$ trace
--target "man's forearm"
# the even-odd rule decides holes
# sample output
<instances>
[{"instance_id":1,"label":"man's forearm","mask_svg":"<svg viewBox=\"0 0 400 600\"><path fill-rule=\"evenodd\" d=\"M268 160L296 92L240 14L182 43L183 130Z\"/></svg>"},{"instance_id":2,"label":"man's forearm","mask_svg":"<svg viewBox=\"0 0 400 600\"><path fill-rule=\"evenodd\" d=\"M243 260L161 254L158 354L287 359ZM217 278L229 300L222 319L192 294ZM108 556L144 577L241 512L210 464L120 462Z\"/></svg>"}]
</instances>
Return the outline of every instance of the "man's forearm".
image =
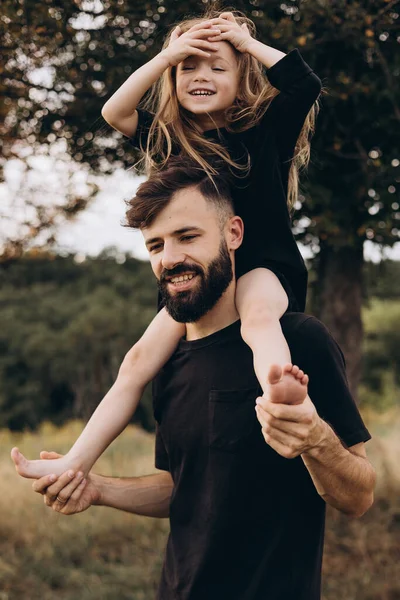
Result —
<instances>
[{"instance_id":1,"label":"man's forearm","mask_svg":"<svg viewBox=\"0 0 400 600\"><path fill-rule=\"evenodd\" d=\"M169 516L169 508L173 485L172 479L170 474L166 472L161 472L155 474L141 477L123 478L106 477L95 475L95 485L99 489L100 497L96 505L106 506L144 516L160 518L165 518Z\"/></svg>"},{"instance_id":2,"label":"man's forearm","mask_svg":"<svg viewBox=\"0 0 400 600\"><path fill-rule=\"evenodd\" d=\"M324 433L320 444L302 453L302 458L311 476L317 491L326 502L341 511L351 516L358 517L365 513L373 502L373 494L376 478L375 472L367 458L353 453L342 445L339 439L329 425L321 420Z\"/></svg>"}]
</instances>

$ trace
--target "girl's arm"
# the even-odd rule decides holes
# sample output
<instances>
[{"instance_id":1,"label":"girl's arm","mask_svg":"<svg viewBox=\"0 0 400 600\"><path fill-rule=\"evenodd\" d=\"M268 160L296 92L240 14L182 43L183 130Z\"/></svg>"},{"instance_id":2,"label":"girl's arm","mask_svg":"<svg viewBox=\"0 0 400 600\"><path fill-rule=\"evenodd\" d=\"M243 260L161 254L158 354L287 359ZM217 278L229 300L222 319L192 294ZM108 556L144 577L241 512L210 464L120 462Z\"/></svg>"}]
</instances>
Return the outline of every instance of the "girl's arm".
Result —
<instances>
[{"instance_id":1,"label":"girl's arm","mask_svg":"<svg viewBox=\"0 0 400 600\"><path fill-rule=\"evenodd\" d=\"M133 137L136 131L138 123L138 115L136 108L145 93L159 78L169 65L168 61L166 56L160 53L132 74L104 105L101 112L104 119L115 129L127 137Z\"/></svg>"},{"instance_id":2,"label":"girl's arm","mask_svg":"<svg viewBox=\"0 0 400 600\"><path fill-rule=\"evenodd\" d=\"M12 451L12 457L17 471L21 476L29 478L39 478L52 473L60 475L69 469L75 472L82 471L84 475L88 473L95 462L109 445L125 428L129 422L136 408L145 387L154 377L172 354L185 331L185 326L174 321L163 308L157 315L150 325L141 339L127 354L122 364L116 381L99 405L93 414L82 433L69 452L61 458L50 460L27 460L15 447Z\"/></svg>"},{"instance_id":3,"label":"girl's arm","mask_svg":"<svg viewBox=\"0 0 400 600\"><path fill-rule=\"evenodd\" d=\"M216 32L212 27L210 22L206 21L193 27L182 35L178 26L173 32L168 46L147 63L134 72L103 106L102 116L112 127L128 137L132 137L136 131L138 123L138 114L136 110L138 104L148 89L155 83L168 67L175 66L190 55L207 56L218 48L206 39Z\"/></svg>"}]
</instances>

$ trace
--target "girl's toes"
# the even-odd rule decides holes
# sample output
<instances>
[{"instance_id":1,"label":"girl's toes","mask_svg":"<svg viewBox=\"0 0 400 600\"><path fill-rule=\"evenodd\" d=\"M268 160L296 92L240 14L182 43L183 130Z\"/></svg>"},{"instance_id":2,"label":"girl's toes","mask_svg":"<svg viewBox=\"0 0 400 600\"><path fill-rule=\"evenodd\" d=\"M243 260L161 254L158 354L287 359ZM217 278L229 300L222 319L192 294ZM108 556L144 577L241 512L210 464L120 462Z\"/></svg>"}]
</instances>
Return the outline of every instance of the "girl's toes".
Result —
<instances>
[{"instance_id":1,"label":"girl's toes","mask_svg":"<svg viewBox=\"0 0 400 600\"><path fill-rule=\"evenodd\" d=\"M309 379L308 375L304 375L303 380L302 378L302 383L303 385L307 385L309 381Z\"/></svg>"},{"instance_id":2,"label":"girl's toes","mask_svg":"<svg viewBox=\"0 0 400 600\"><path fill-rule=\"evenodd\" d=\"M304 372L301 370L299 370L298 374L297 372L297 377L298 379L302 379L304 376Z\"/></svg>"},{"instance_id":3,"label":"girl's toes","mask_svg":"<svg viewBox=\"0 0 400 600\"><path fill-rule=\"evenodd\" d=\"M293 365L292 370L292 375L297 376L297 375L299 371L299 367L297 365Z\"/></svg>"}]
</instances>

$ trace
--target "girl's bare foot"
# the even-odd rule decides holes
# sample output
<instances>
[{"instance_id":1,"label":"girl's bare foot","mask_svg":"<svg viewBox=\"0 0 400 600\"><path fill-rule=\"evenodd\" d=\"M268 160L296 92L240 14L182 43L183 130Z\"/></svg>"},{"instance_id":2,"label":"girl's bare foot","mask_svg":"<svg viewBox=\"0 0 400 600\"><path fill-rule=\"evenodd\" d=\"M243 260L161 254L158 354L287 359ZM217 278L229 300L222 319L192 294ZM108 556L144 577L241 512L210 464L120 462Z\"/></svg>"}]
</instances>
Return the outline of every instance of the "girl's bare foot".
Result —
<instances>
[{"instance_id":1,"label":"girl's bare foot","mask_svg":"<svg viewBox=\"0 0 400 600\"><path fill-rule=\"evenodd\" d=\"M268 376L269 392L269 396L272 402L276 403L293 404L298 404L302 403L307 395L307 387L309 379L299 367L291 364L287 364L283 368L278 365L271 365Z\"/></svg>"},{"instance_id":2,"label":"girl's bare foot","mask_svg":"<svg viewBox=\"0 0 400 600\"><path fill-rule=\"evenodd\" d=\"M77 471L80 465L73 465L72 462L68 456L64 456L60 458L49 460L27 460L19 450L15 446L11 451L11 457L14 463L16 470L20 476L27 478L32 478L37 479L47 475L54 474L59 476L69 469Z\"/></svg>"}]
</instances>

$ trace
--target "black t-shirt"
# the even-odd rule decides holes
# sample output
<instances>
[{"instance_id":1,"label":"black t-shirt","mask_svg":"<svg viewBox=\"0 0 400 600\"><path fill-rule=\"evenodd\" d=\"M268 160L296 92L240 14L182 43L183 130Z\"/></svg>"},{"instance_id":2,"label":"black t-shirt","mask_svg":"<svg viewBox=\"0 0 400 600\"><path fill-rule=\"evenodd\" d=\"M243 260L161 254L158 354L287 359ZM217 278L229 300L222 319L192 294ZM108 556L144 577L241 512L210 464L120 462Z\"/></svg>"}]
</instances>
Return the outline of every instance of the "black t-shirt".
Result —
<instances>
[{"instance_id":1,"label":"black t-shirt","mask_svg":"<svg viewBox=\"0 0 400 600\"><path fill-rule=\"evenodd\" d=\"M325 503L318 494L301 458L285 459L264 442L255 412L255 401L261 390L254 372L252 352L241 338L239 321L205 338L193 341L182 340L176 352L154 381L154 412L157 423L156 448L156 467L171 472L174 484L170 508L170 531L158 596L158 600L319 600L325 513ZM309 394L320 416L328 422L348 447L370 438L347 386L343 355L325 327L317 319L298 313L288 313L280 320L294 361L310 375Z\"/></svg>"},{"instance_id":2,"label":"black t-shirt","mask_svg":"<svg viewBox=\"0 0 400 600\"><path fill-rule=\"evenodd\" d=\"M307 115L321 90L321 82L302 58L298 50L293 50L267 71L267 76L271 84L281 91L271 103L258 125L240 133L234 133L222 128L205 132L205 136L218 139L228 150L231 157L242 164L247 162L248 152L251 160L250 174L245 178L237 179L231 191L237 214L242 217L245 227L243 244L236 254L236 273L238 277L257 267L266 267L277 274L289 295L293 292L300 310L304 310L307 284L307 270L292 233L287 203L288 176L296 142ZM133 145L145 147L148 133L153 117L149 112L139 110L139 120L136 135L131 141ZM289 290L285 284L285 280L289 285Z\"/></svg>"}]
</instances>

